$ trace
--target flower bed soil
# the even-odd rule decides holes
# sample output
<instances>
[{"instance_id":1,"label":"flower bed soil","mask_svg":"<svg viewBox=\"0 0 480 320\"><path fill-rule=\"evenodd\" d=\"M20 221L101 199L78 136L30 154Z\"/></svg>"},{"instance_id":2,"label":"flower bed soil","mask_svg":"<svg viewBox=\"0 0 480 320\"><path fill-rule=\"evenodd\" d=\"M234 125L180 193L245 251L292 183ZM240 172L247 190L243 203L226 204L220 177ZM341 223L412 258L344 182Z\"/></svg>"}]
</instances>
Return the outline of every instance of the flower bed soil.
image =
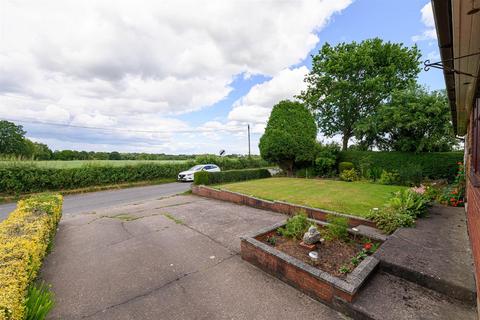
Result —
<instances>
[{"instance_id":1,"label":"flower bed soil","mask_svg":"<svg viewBox=\"0 0 480 320\"><path fill-rule=\"evenodd\" d=\"M351 236L348 242L337 240L325 241L323 244L317 243L315 249L311 250L301 246L300 245L301 240L288 238L278 235L275 231L258 236L256 239L301 261L337 277L342 278L346 278L347 273L342 273L338 270L343 266L346 265L351 267L351 259L359 253L363 247L363 237L354 238ZM308 255L310 251L318 251L318 261L315 266ZM274 246L266 240L272 236L276 238L276 242Z\"/></svg>"}]
</instances>

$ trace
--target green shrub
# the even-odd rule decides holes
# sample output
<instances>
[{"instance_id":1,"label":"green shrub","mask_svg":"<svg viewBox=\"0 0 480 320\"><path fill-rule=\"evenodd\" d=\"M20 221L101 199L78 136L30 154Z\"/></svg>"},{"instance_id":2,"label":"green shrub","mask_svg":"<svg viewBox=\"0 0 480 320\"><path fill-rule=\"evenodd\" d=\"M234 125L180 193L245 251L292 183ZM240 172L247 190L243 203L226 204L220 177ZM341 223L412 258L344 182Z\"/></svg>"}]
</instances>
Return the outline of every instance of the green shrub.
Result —
<instances>
[{"instance_id":1,"label":"green shrub","mask_svg":"<svg viewBox=\"0 0 480 320\"><path fill-rule=\"evenodd\" d=\"M44 283L42 282L38 284L33 284L29 287L25 304L25 320L42 320L46 319L48 313L50 312L54 305L54 296L49 287Z\"/></svg>"},{"instance_id":2,"label":"green shrub","mask_svg":"<svg viewBox=\"0 0 480 320\"><path fill-rule=\"evenodd\" d=\"M120 166L98 164L88 164L80 167L68 168L53 168L36 166L33 162L24 163L18 162L11 164L1 164L0 169L0 194L15 194L74 189L96 186L143 181L149 181L167 178L176 178L179 172L187 170L197 163L192 161L186 162L154 163L145 163ZM224 170L264 166L268 163L258 157L247 158L249 157L230 158L214 156L205 156L195 159L200 163L214 163L218 165Z\"/></svg>"},{"instance_id":3,"label":"green shrub","mask_svg":"<svg viewBox=\"0 0 480 320\"><path fill-rule=\"evenodd\" d=\"M367 218L375 222L378 228L387 234L391 234L393 232L398 228L403 227L410 227L415 224L415 220L412 216L398 213L394 208L388 207L384 207L376 210L372 210L368 215Z\"/></svg>"},{"instance_id":4,"label":"green shrub","mask_svg":"<svg viewBox=\"0 0 480 320\"><path fill-rule=\"evenodd\" d=\"M17 207L8 218L0 223L0 319L19 320L25 319L25 304L29 287L36 277L41 267L43 259L47 253L50 244L56 232L62 209L62 197L58 195L38 195L18 202Z\"/></svg>"},{"instance_id":5,"label":"green shrub","mask_svg":"<svg viewBox=\"0 0 480 320\"><path fill-rule=\"evenodd\" d=\"M217 184L232 182L244 181L248 180L259 179L271 177L271 175L268 169L246 169L244 170L235 170L216 172L203 172L200 178L196 178L199 172L194 174L194 184L202 184L206 185ZM199 179L201 179L201 183L199 183Z\"/></svg>"},{"instance_id":6,"label":"green shrub","mask_svg":"<svg viewBox=\"0 0 480 320\"><path fill-rule=\"evenodd\" d=\"M277 232L281 235L285 237L290 238L302 239L303 235L307 232L308 228L313 224L308 218L305 212L300 212L292 217L288 219L285 226L278 229Z\"/></svg>"},{"instance_id":7,"label":"green shrub","mask_svg":"<svg viewBox=\"0 0 480 320\"><path fill-rule=\"evenodd\" d=\"M463 152L443 152L421 153L391 152L359 151L343 151L339 153L339 161L344 162L348 161L353 163L355 167L360 168L362 162L367 162L370 169L379 168L374 170L397 171L400 175L401 183L410 184L418 184L420 179L446 179L452 182L455 178L457 167L457 162L463 161Z\"/></svg>"},{"instance_id":8,"label":"green shrub","mask_svg":"<svg viewBox=\"0 0 480 320\"><path fill-rule=\"evenodd\" d=\"M328 214L330 215L327 215L327 222L329 223L326 228L327 232L326 233L326 238L329 240L336 240L334 239L344 240L348 239L349 234L348 231L348 219L345 217L340 216L332 214Z\"/></svg>"},{"instance_id":9,"label":"green shrub","mask_svg":"<svg viewBox=\"0 0 480 320\"><path fill-rule=\"evenodd\" d=\"M340 174L340 179L344 181L351 182L358 180L358 176L356 171L354 170L356 169L344 169Z\"/></svg>"},{"instance_id":10,"label":"green shrub","mask_svg":"<svg viewBox=\"0 0 480 320\"><path fill-rule=\"evenodd\" d=\"M339 170L339 173L341 173L345 170L355 169L354 168L354 164L351 162L347 162L343 161L345 162L340 162L338 166Z\"/></svg>"},{"instance_id":11,"label":"green shrub","mask_svg":"<svg viewBox=\"0 0 480 320\"><path fill-rule=\"evenodd\" d=\"M465 190L466 186L465 175L465 168L462 162L458 162L458 171L456 177L454 181L451 185L445 187L442 193L438 198L441 203L444 204L457 207L458 206L463 207L464 205Z\"/></svg>"},{"instance_id":12,"label":"green shrub","mask_svg":"<svg viewBox=\"0 0 480 320\"><path fill-rule=\"evenodd\" d=\"M194 172L194 184L197 185L208 185L210 184L210 180L209 179L210 175L209 172L205 171Z\"/></svg>"},{"instance_id":13,"label":"green shrub","mask_svg":"<svg viewBox=\"0 0 480 320\"><path fill-rule=\"evenodd\" d=\"M335 171L335 167L340 149L339 145L334 143L326 144L318 143L316 147L315 156L314 166L315 170L315 174L318 176L329 176L333 175Z\"/></svg>"},{"instance_id":14,"label":"green shrub","mask_svg":"<svg viewBox=\"0 0 480 320\"><path fill-rule=\"evenodd\" d=\"M385 170L383 170L381 174L380 179L377 181L381 184L388 185L395 185L400 183L400 177L398 173L396 172L389 172Z\"/></svg>"},{"instance_id":15,"label":"green shrub","mask_svg":"<svg viewBox=\"0 0 480 320\"><path fill-rule=\"evenodd\" d=\"M412 216L415 219L422 216L426 214L429 204L430 200L422 194L415 192L409 189L400 191L396 192L392 198L391 197L387 203L387 206L392 208L398 212L398 213Z\"/></svg>"},{"instance_id":16,"label":"green shrub","mask_svg":"<svg viewBox=\"0 0 480 320\"><path fill-rule=\"evenodd\" d=\"M410 227L414 225L417 218L426 214L430 199L426 196L408 189L396 193L389 200L385 206L381 208L372 209L367 216L367 218L375 222L378 228L388 234L391 233L400 227Z\"/></svg>"}]
</instances>

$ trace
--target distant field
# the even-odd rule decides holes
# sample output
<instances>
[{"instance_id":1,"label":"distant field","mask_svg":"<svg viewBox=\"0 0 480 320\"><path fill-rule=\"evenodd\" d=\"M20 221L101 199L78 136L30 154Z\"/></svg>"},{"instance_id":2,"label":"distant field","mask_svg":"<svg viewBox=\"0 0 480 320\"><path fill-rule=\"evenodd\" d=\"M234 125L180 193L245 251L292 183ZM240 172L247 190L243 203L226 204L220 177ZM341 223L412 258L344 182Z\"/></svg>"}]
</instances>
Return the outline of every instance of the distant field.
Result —
<instances>
[{"instance_id":1,"label":"distant field","mask_svg":"<svg viewBox=\"0 0 480 320\"><path fill-rule=\"evenodd\" d=\"M184 163L189 160L73 160L71 161L0 161L0 166L3 166L15 164L29 164L47 168L75 168L80 167L86 165L93 165L116 166L135 165L139 164L152 163L162 164L169 163Z\"/></svg>"}]
</instances>

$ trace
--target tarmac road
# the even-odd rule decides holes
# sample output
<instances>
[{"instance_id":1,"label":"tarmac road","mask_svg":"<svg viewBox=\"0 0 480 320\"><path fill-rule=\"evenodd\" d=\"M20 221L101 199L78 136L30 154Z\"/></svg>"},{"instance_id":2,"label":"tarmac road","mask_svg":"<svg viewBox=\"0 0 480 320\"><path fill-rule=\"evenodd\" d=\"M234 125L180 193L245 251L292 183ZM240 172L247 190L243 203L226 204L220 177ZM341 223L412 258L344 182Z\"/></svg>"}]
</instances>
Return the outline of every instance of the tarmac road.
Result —
<instances>
[{"instance_id":1,"label":"tarmac road","mask_svg":"<svg viewBox=\"0 0 480 320\"><path fill-rule=\"evenodd\" d=\"M190 189L190 183L182 183L176 182L149 186L135 187L123 189L111 190L64 196L63 214L72 215L82 213L90 212L111 207L138 202L145 200L156 199L182 193ZM4 220L8 215L16 207L16 203L9 203L0 205L0 221Z\"/></svg>"}]
</instances>

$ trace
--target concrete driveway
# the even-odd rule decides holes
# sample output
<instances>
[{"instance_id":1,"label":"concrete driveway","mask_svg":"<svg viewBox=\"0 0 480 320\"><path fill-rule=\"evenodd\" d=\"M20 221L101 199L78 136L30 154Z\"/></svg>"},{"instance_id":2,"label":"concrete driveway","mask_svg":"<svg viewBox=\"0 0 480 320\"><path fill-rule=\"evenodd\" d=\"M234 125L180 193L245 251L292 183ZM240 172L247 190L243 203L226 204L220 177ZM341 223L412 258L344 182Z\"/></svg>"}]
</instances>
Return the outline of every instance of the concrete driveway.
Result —
<instances>
[{"instance_id":1,"label":"concrete driveway","mask_svg":"<svg viewBox=\"0 0 480 320\"><path fill-rule=\"evenodd\" d=\"M285 219L284 215L199 197L181 195L158 200L147 200L91 213L64 217L60 224L53 251L45 261L41 277L52 284L56 297L56 306L51 315L51 319L156 319L345 319L340 314L243 261L239 255L240 244L239 236L248 231L266 226Z\"/></svg>"},{"instance_id":2,"label":"concrete driveway","mask_svg":"<svg viewBox=\"0 0 480 320\"><path fill-rule=\"evenodd\" d=\"M183 183L175 182L156 185L103 191L79 194L64 196L63 215L69 215L90 212L129 203L133 203L172 195L184 192L190 189L190 183ZM16 208L16 203L0 204L0 221L4 220L8 214Z\"/></svg>"}]
</instances>

